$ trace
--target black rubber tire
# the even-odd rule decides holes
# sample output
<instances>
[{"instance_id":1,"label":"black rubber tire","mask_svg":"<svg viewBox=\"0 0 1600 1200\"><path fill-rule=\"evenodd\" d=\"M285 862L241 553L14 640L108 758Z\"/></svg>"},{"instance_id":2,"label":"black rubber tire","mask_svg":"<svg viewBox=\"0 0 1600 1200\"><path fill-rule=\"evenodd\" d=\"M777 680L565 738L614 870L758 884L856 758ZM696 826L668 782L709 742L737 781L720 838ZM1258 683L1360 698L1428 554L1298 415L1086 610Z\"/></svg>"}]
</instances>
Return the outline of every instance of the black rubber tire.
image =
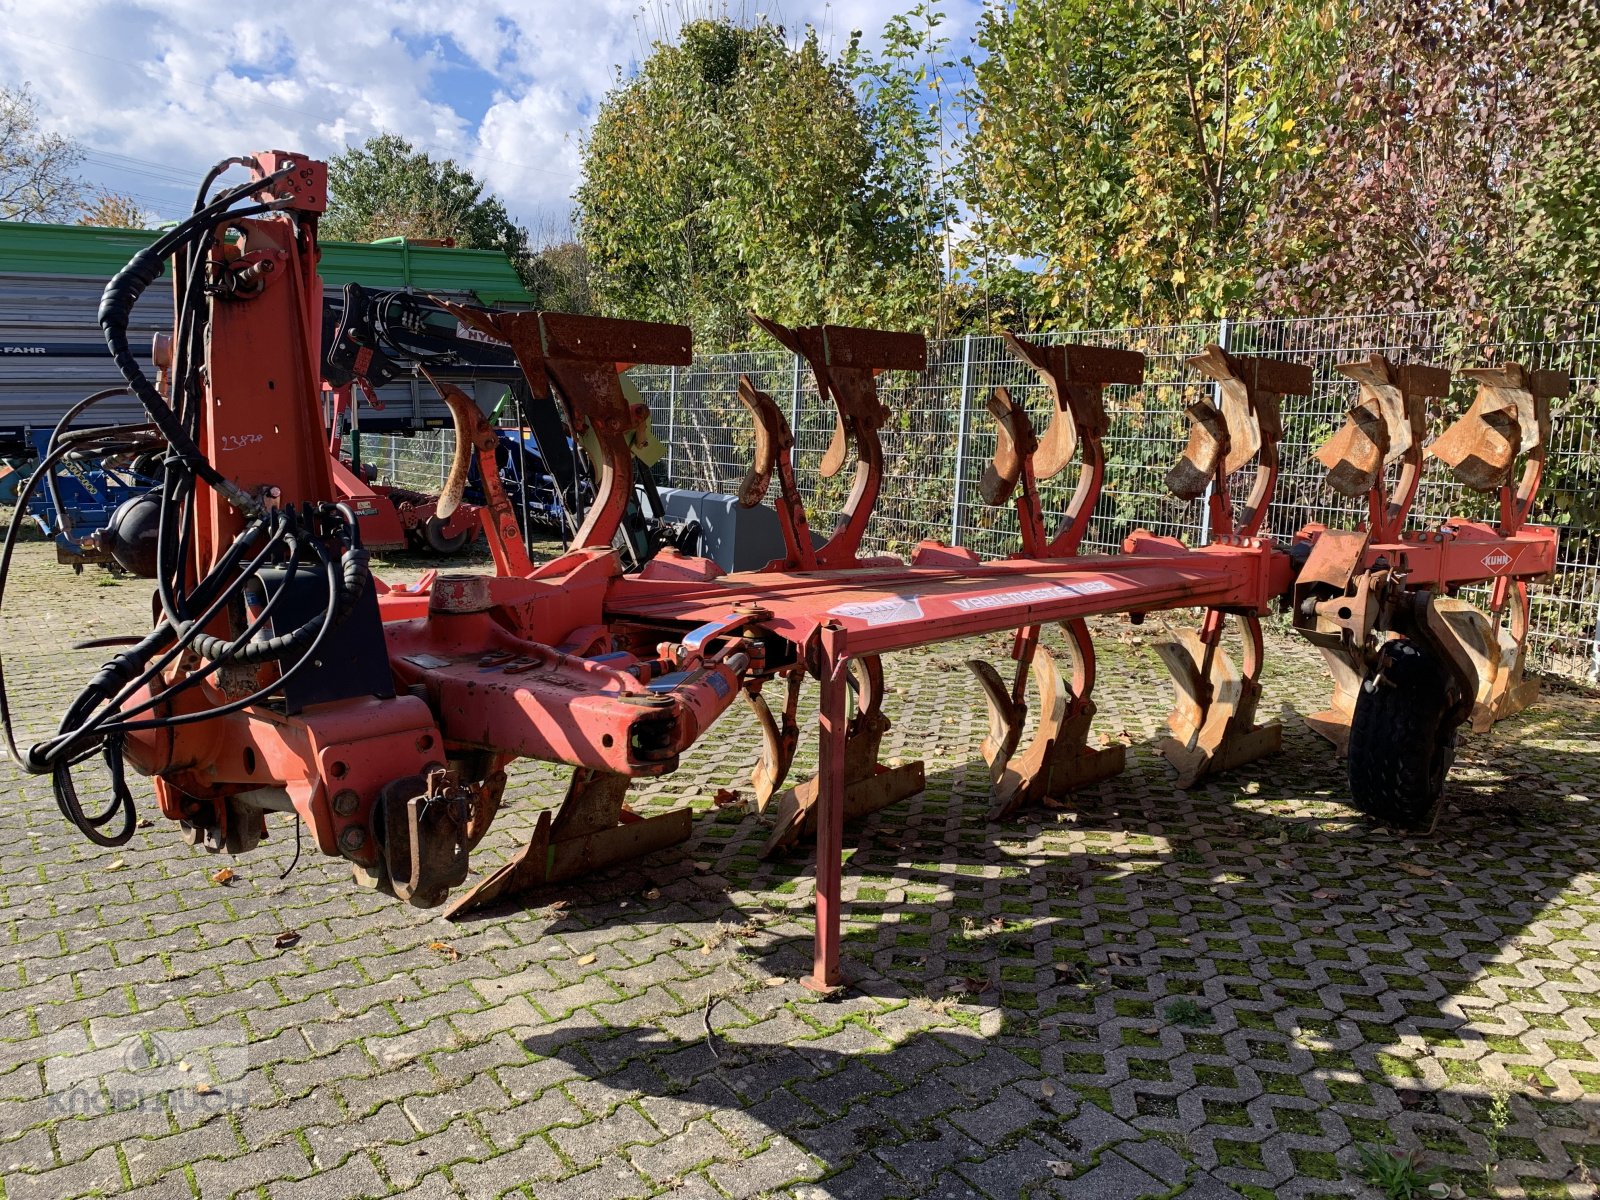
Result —
<instances>
[{"instance_id":1,"label":"black rubber tire","mask_svg":"<svg viewBox=\"0 0 1600 1200\"><path fill-rule=\"evenodd\" d=\"M474 530L469 525L452 536L445 534L446 521L437 517L428 519L424 527L424 535L430 549L437 554L447 556L460 552L472 538Z\"/></svg>"},{"instance_id":2,"label":"black rubber tire","mask_svg":"<svg viewBox=\"0 0 1600 1200\"><path fill-rule=\"evenodd\" d=\"M1431 827L1442 799L1445 781L1455 755L1458 723L1445 669L1419 643L1398 637L1385 644L1378 664L1358 694L1349 731L1348 776L1353 804L1364 813L1387 824L1411 829Z\"/></svg>"}]
</instances>

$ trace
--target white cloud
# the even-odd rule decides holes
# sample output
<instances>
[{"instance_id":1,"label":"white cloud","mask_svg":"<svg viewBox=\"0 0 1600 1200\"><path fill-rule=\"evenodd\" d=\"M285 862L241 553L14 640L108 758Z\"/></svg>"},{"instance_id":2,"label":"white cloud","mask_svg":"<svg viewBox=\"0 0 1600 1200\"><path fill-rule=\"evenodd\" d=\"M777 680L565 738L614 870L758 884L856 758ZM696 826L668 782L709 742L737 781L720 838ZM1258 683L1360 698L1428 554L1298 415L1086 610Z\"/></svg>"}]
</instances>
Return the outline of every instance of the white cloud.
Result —
<instances>
[{"instance_id":1,"label":"white cloud","mask_svg":"<svg viewBox=\"0 0 1600 1200\"><path fill-rule=\"evenodd\" d=\"M188 188L209 163L229 155L273 146L328 156L381 131L394 131L432 152L453 154L480 173L522 220L565 211L579 175L578 146L595 106L621 68L645 54L665 9L624 0L395 0L353 5L317 0L282 0L271 6L219 6L211 0L0 0L0 84L32 83L48 123L92 151L85 175L171 216L185 206ZM763 12L792 31L813 23L836 49L859 27L872 36L910 0L789 0L755 3L740 2L733 11ZM961 45L980 0L956 0L948 5Z\"/></svg>"}]
</instances>

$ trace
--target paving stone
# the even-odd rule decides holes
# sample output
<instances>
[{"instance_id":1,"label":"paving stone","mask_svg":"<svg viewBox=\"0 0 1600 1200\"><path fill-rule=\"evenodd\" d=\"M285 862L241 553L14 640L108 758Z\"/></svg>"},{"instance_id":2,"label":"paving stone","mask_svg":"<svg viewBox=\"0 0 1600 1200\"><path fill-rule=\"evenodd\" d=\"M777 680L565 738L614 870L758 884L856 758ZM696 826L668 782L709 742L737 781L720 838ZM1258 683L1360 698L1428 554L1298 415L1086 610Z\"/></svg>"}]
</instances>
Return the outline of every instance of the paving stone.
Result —
<instances>
[{"instance_id":1,"label":"paving stone","mask_svg":"<svg viewBox=\"0 0 1600 1200\"><path fill-rule=\"evenodd\" d=\"M634 1167L646 1178L663 1185L675 1177L684 1176L696 1168L714 1161L737 1161L744 1154L710 1120L695 1120L680 1131L653 1145L630 1146L627 1153Z\"/></svg>"},{"instance_id":2,"label":"paving stone","mask_svg":"<svg viewBox=\"0 0 1600 1200\"><path fill-rule=\"evenodd\" d=\"M301 1132L311 1148L314 1165L322 1170L338 1166L348 1157L358 1152L387 1143L404 1143L414 1140L418 1133L398 1104L390 1103L380 1108L374 1114L334 1125L310 1125Z\"/></svg>"},{"instance_id":3,"label":"paving stone","mask_svg":"<svg viewBox=\"0 0 1600 1200\"><path fill-rule=\"evenodd\" d=\"M1057 1182L1054 1189L1057 1195L1074 1200L1138 1200L1142 1197L1162 1194L1169 1190L1169 1185L1117 1155L1113 1154L1104 1157L1099 1164L1076 1178Z\"/></svg>"},{"instance_id":4,"label":"paving stone","mask_svg":"<svg viewBox=\"0 0 1600 1200\"><path fill-rule=\"evenodd\" d=\"M661 1140L661 1132L639 1110L623 1104L607 1116L592 1119L576 1127L558 1126L550 1131L550 1140L570 1163L581 1169L597 1162L608 1155L636 1144L647 1144Z\"/></svg>"},{"instance_id":5,"label":"paving stone","mask_svg":"<svg viewBox=\"0 0 1600 1200\"><path fill-rule=\"evenodd\" d=\"M1115 1148L1116 1153L1126 1158L1146 1172L1157 1177L1167 1184L1172 1185L1183 1182L1190 1173L1191 1167L1187 1160L1169 1146L1154 1140L1119 1143Z\"/></svg>"},{"instance_id":6,"label":"paving stone","mask_svg":"<svg viewBox=\"0 0 1600 1200\"><path fill-rule=\"evenodd\" d=\"M222 1200L274 1181L303 1179L312 1172L312 1167L297 1144L292 1142L282 1142L270 1146L254 1149L226 1160L205 1160L195 1163L193 1169L194 1181L201 1195L209 1200L214 1196Z\"/></svg>"},{"instance_id":7,"label":"paving stone","mask_svg":"<svg viewBox=\"0 0 1600 1200\"><path fill-rule=\"evenodd\" d=\"M570 1176L560 1182L534 1185L533 1192L537 1200L635 1200L649 1195L653 1189L623 1159L612 1158L583 1173Z\"/></svg>"},{"instance_id":8,"label":"paving stone","mask_svg":"<svg viewBox=\"0 0 1600 1200\"><path fill-rule=\"evenodd\" d=\"M460 1120L432 1134L402 1143L375 1146L372 1152L387 1177L399 1188L408 1188L430 1174L463 1162L479 1163L494 1157L496 1153L466 1120ZM446 1185L453 1190L455 1185L446 1180Z\"/></svg>"},{"instance_id":9,"label":"paving stone","mask_svg":"<svg viewBox=\"0 0 1600 1200\"><path fill-rule=\"evenodd\" d=\"M540 1138L536 1137L526 1141L514 1149L493 1156L480 1163L462 1165L451 1168L451 1175L458 1189L470 1197L483 1197L489 1200L533 1180L552 1179L569 1171L554 1150Z\"/></svg>"},{"instance_id":10,"label":"paving stone","mask_svg":"<svg viewBox=\"0 0 1600 1200\"><path fill-rule=\"evenodd\" d=\"M302 1179L271 1184L267 1190L273 1200L377 1200L390 1195L391 1189L365 1154L358 1154L336 1168L320 1171Z\"/></svg>"},{"instance_id":11,"label":"paving stone","mask_svg":"<svg viewBox=\"0 0 1600 1200\"><path fill-rule=\"evenodd\" d=\"M950 1112L948 1120L975 1140L985 1145L996 1145L1019 1130L1027 1128L1044 1115L1038 1100L1017 1089L1007 1088L993 1101L976 1109Z\"/></svg>"},{"instance_id":12,"label":"paving stone","mask_svg":"<svg viewBox=\"0 0 1600 1200\"><path fill-rule=\"evenodd\" d=\"M813 1179L822 1174L824 1167L793 1142L781 1135L773 1138L760 1152L735 1164L714 1164L707 1173L713 1183L735 1200L741 1200L802 1180Z\"/></svg>"},{"instance_id":13,"label":"paving stone","mask_svg":"<svg viewBox=\"0 0 1600 1200\"><path fill-rule=\"evenodd\" d=\"M964 1159L978 1159L988 1153L988 1147L975 1141L950 1124L935 1120L921 1130L892 1145L876 1147L871 1153L899 1177L911 1183L925 1187L931 1186L940 1175Z\"/></svg>"},{"instance_id":14,"label":"paving stone","mask_svg":"<svg viewBox=\"0 0 1600 1200\"><path fill-rule=\"evenodd\" d=\"M1184 1200L1235 1200L1239 1193L1207 1175L1202 1174L1178 1195Z\"/></svg>"},{"instance_id":15,"label":"paving stone","mask_svg":"<svg viewBox=\"0 0 1600 1200\"><path fill-rule=\"evenodd\" d=\"M75 1163L38 1173L7 1172L3 1177L6 1200L60 1200L93 1191L112 1191L121 1189L122 1175L115 1147L108 1146Z\"/></svg>"}]
</instances>

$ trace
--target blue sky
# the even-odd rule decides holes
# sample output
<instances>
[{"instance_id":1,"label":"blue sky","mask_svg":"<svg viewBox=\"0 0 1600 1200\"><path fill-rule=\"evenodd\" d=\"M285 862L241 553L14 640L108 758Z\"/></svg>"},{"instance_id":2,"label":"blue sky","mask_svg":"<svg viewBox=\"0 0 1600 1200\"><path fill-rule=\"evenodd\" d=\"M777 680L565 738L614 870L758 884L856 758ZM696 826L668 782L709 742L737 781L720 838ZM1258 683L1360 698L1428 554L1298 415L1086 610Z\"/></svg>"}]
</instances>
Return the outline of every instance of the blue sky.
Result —
<instances>
[{"instance_id":1,"label":"blue sky","mask_svg":"<svg viewBox=\"0 0 1600 1200\"><path fill-rule=\"evenodd\" d=\"M212 0L0 0L0 84L32 86L47 124L77 140L89 154L81 172L91 183L129 194L162 217L186 210L199 174L217 158L267 147L329 155L381 131L397 132L433 154L453 156L485 178L536 236L564 225L577 182L579 141L617 70L630 70L655 38L691 15L726 9L747 19L760 12L795 32L812 23L835 50L858 28L872 41L887 18L912 0L785 0L762 4L734 0L454 0L340 4L319 0L280 0L271 6L219 5ZM984 0L946 0L942 7L958 50L963 49Z\"/></svg>"}]
</instances>

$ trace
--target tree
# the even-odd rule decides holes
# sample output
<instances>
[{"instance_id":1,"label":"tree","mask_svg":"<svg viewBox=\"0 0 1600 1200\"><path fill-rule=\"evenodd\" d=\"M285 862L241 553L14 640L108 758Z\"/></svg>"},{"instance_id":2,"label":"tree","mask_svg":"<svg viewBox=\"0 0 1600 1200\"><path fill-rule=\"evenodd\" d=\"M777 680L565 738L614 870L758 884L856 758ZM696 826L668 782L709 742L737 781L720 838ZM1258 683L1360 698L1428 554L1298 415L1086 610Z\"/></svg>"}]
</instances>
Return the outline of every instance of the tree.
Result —
<instances>
[{"instance_id":1,"label":"tree","mask_svg":"<svg viewBox=\"0 0 1600 1200\"><path fill-rule=\"evenodd\" d=\"M1254 285L1253 238L1279 179L1316 159L1326 89L1317 85L1331 73L1347 14L1336 0L1020 0L984 10L976 38L986 57L975 63L968 101L975 121L966 150L966 195L976 229L965 263L981 269L985 257L1036 259L1045 308L1063 318L1087 322L1171 321L1210 316L1246 301Z\"/></svg>"},{"instance_id":2,"label":"tree","mask_svg":"<svg viewBox=\"0 0 1600 1200\"><path fill-rule=\"evenodd\" d=\"M26 84L16 89L0 87L0 219L26 221L65 221L71 218L80 205L84 188L74 171L83 158L81 149L65 136L39 128L37 101Z\"/></svg>"},{"instance_id":3,"label":"tree","mask_svg":"<svg viewBox=\"0 0 1600 1200\"><path fill-rule=\"evenodd\" d=\"M365 242L385 237L432 239L453 238L458 246L469 248L502 250L520 270L526 267L529 254L526 231L512 220L503 203L491 194L485 195L486 185L451 159L436 160L396 135L384 134L369 139L361 148L349 148L329 161L329 208L320 225L324 237Z\"/></svg>"},{"instance_id":4,"label":"tree","mask_svg":"<svg viewBox=\"0 0 1600 1200\"><path fill-rule=\"evenodd\" d=\"M1600 228L1593 219L1600 193L1600 17L1586 0L1378 0L1351 30L1351 51L1334 84L1326 154L1313 170L1288 178L1267 233L1272 265L1264 280L1263 302L1280 311L1451 308L1478 322L1521 303L1566 303L1590 296L1600 277Z\"/></svg>"},{"instance_id":5,"label":"tree","mask_svg":"<svg viewBox=\"0 0 1600 1200\"><path fill-rule=\"evenodd\" d=\"M524 284L532 296L536 307L542 310L590 315L595 312L588 257L582 244L571 237L545 246L533 254L522 274Z\"/></svg>"},{"instance_id":6,"label":"tree","mask_svg":"<svg viewBox=\"0 0 1600 1200\"><path fill-rule=\"evenodd\" d=\"M76 218L77 225L127 229L142 229L151 227L153 216L131 197L123 194L103 190L98 192Z\"/></svg>"},{"instance_id":7,"label":"tree","mask_svg":"<svg viewBox=\"0 0 1600 1200\"><path fill-rule=\"evenodd\" d=\"M925 198L903 159L891 162L874 142L875 114L869 97L857 96L854 69L823 54L813 30L791 47L782 29L761 19L748 27L717 18L686 23L673 44L658 42L635 76L619 80L605 98L583 149L584 180L577 193L582 240L594 269L594 287L605 311L645 319L688 321L704 346L740 345L751 337L750 310L787 322L831 321L917 325L926 322L940 283L938 255Z\"/></svg>"}]
</instances>

